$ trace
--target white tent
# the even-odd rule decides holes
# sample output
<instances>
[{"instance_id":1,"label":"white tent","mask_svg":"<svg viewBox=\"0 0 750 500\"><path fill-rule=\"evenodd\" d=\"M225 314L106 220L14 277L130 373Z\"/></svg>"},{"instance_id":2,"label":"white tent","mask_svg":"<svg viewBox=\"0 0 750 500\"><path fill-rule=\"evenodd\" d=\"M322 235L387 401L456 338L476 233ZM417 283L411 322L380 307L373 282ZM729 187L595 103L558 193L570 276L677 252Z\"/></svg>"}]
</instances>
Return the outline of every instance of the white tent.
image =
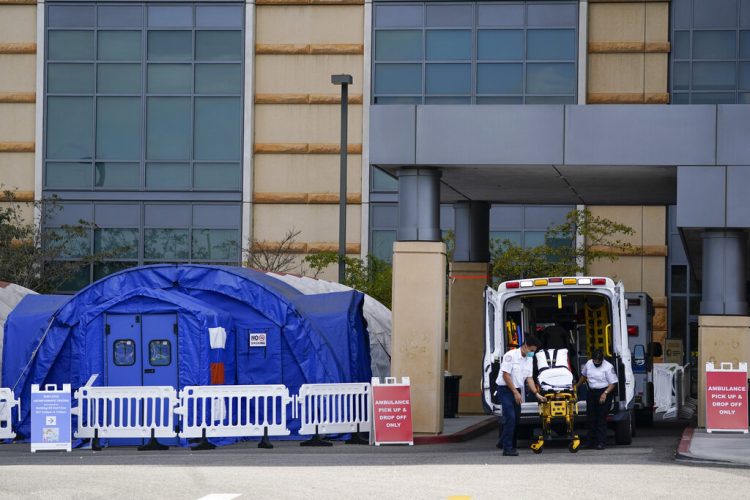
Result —
<instances>
[{"instance_id":1,"label":"white tent","mask_svg":"<svg viewBox=\"0 0 750 500\"><path fill-rule=\"evenodd\" d=\"M390 360L392 320L391 311L381 303L369 295L365 294L363 314L366 321L370 340L371 364L373 376L384 377L390 376ZM281 280L303 293L309 295L351 290L351 288L341 284L308 277L273 273L269 272L267 274Z\"/></svg>"},{"instance_id":2,"label":"white tent","mask_svg":"<svg viewBox=\"0 0 750 500\"><path fill-rule=\"evenodd\" d=\"M19 302L28 294L36 294L36 292L16 284L0 281L0 372L2 368L2 353L4 334L4 325L7 317Z\"/></svg>"}]
</instances>

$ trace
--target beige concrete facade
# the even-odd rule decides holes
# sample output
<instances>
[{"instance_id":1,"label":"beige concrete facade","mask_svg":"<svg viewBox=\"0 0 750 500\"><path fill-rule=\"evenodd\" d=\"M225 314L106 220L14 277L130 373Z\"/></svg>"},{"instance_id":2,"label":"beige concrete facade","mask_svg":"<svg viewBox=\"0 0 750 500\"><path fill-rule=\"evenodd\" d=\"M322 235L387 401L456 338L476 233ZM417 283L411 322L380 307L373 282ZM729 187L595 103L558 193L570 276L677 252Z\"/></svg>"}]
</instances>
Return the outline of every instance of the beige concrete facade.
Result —
<instances>
[{"instance_id":1,"label":"beige concrete facade","mask_svg":"<svg viewBox=\"0 0 750 500\"><path fill-rule=\"evenodd\" d=\"M602 103L669 103L667 85L668 55L670 50L669 35L669 1L641 1L589 2L588 19L587 102L591 104Z\"/></svg>"},{"instance_id":2,"label":"beige concrete facade","mask_svg":"<svg viewBox=\"0 0 750 500\"><path fill-rule=\"evenodd\" d=\"M632 256L621 256L614 262L604 259L596 261L589 266L589 274L607 276L624 283L626 291L632 292L641 291L648 293L654 300L655 313L654 318L654 341L663 343L667 335L666 260L668 254L667 241L667 208L662 206L594 206L590 207L592 214L625 224L633 228L634 234L622 239L634 246L638 255Z\"/></svg>"},{"instance_id":3,"label":"beige concrete facade","mask_svg":"<svg viewBox=\"0 0 750 500\"><path fill-rule=\"evenodd\" d=\"M254 109L252 238L257 241L279 241L289 229L296 228L302 232L297 240L298 251L307 252L322 248L337 249L338 232L339 165L340 87L331 84L331 74L347 73L353 75L353 83L349 88L347 195L347 253L361 253L363 231L361 209L363 168L362 147L363 141L363 96L365 8L363 2L303 2L291 0L275 0L271 2L257 2L255 8Z\"/></svg>"},{"instance_id":4,"label":"beige concrete facade","mask_svg":"<svg viewBox=\"0 0 750 500\"><path fill-rule=\"evenodd\" d=\"M394 246L393 269L391 375L395 377L410 376L411 389L413 430L417 433L439 434L443 430L443 381L446 290L445 272L446 268L446 245L441 242L396 242Z\"/></svg>"},{"instance_id":5,"label":"beige concrete facade","mask_svg":"<svg viewBox=\"0 0 750 500\"><path fill-rule=\"evenodd\" d=\"M701 316L699 320L698 373L698 382L697 387L699 404L698 409L698 427L705 427L705 366L707 362L712 362L717 367L723 362L731 362L736 369L739 362L750 363L750 317L716 316Z\"/></svg>"},{"instance_id":6,"label":"beige concrete facade","mask_svg":"<svg viewBox=\"0 0 750 500\"><path fill-rule=\"evenodd\" d=\"M459 412L464 414L483 413L481 392L482 364L485 337L484 306L484 290L489 282L490 266L486 263L460 262L451 262L449 273L448 336L447 370L455 375L461 375L459 395Z\"/></svg>"},{"instance_id":7,"label":"beige concrete facade","mask_svg":"<svg viewBox=\"0 0 750 500\"><path fill-rule=\"evenodd\" d=\"M0 187L14 191L19 200L30 201L34 199L35 180L34 171L36 92L36 5L32 3L14 3L0 2Z\"/></svg>"}]
</instances>

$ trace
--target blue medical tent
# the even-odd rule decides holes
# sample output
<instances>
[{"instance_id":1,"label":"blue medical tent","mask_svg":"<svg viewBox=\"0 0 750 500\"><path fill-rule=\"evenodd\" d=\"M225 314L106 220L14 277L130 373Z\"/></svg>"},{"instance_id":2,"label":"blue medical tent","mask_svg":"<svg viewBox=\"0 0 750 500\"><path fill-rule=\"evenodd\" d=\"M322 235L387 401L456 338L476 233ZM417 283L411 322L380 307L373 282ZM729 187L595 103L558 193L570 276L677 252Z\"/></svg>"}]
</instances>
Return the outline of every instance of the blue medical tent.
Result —
<instances>
[{"instance_id":1,"label":"blue medical tent","mask_svg":"<svg viewBox=\"0 0 750 500\"><path fill-rule=\"evenodd\" d=\"M280 280L248 268L199 265L154 265L133 268L105 277L72 296L32 295L25 297L9 316L5 326L2 374L2 386L11 388L22 401L22 417L16 431L28 436L31 384L70 383L74 392L94 374L99 374L93 385L171 385L179 389L191 385L228 384L285 384L293 394L305 383L369 382L371 376L369 342L362 312L364 296L355 291L313 295L305 295ZM291 419L288 423L294 435L299 428L299 422Z\"/></svg>"}]
</instances>

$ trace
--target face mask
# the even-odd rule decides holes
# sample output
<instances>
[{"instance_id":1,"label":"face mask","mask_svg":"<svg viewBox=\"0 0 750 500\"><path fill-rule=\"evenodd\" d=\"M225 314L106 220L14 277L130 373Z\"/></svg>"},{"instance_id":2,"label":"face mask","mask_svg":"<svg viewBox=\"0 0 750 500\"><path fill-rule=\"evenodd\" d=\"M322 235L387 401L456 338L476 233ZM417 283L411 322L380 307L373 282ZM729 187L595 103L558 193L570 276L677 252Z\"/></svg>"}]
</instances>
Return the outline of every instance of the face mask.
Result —
<instances>
[{"instance_id":1,"label":"face mask","mask_svg":"<svg viewBox=\"0 0 750 500\"><path fill-rule=\"evenodd\" d=\"M597 368L602 366L602 363L594 363L594 366L597 367Z\"/></svg>"},{"instance_id":2,"label":"face mask","mask_svg":"<svg viewBox=\"0 0 750 500\"><path fill-rule=\"evenodd\" d=\"M526 357L529 358L533 358L535 354L535 353L530 351L526 353Z\"/></svg>"}]
</instances>

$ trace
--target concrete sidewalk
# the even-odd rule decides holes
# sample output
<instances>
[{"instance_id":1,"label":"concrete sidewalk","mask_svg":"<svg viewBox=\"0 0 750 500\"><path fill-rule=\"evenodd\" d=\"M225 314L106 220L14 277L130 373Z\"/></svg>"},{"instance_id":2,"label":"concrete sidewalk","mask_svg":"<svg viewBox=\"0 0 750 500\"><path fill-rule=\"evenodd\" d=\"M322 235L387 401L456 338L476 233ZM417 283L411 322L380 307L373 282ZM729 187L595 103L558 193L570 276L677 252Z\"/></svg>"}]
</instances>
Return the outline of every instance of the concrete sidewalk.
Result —
<instances>
[{"instance_id":1,"label":"concrete sidewalk","mask_svg":"<svg viewBox=\"0 0 750 500\"><path fill-rule=\"evenodd\" d=\"M712 465L728 465L750 467L750 433L722 433L718 432L708 433L703 429L688 427L683 433L676 455L676 460L690 463Z\"/></svg>"},{"instance_id":2,"label":"concrete sidewalk","mask_svg":"<svg viewBox=\"0 0 750 500\"><path fill-rule=\"evenodd\" d=\"M498 428L498 421L497 417L489 415L461 415L455 418L444 418L443 433L435 435L414 434L414 445L454 443L466 441L491 431Z\"/></svg>"}]
</instances>

